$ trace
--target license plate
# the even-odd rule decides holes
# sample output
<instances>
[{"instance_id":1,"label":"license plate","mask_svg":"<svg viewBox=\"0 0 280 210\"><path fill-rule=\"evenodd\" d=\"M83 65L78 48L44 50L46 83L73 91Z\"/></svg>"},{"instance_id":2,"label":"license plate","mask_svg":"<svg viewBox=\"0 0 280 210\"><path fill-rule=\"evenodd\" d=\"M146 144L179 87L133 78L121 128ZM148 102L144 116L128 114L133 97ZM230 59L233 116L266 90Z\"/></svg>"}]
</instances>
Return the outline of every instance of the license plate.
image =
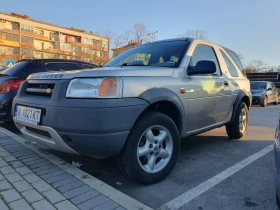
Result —
<instances>
[{"instance_id":1,"label":"license plate","mask_svg":"<svg viewBox=\"0 0 280 210\"><path fill-rule=\"evenodd\" d=\"M19 120L33 124L39 124L41 117L41 109L39 109L23 106L17 105L15 111L15 118Z\"/></svg>"}]
</instances>

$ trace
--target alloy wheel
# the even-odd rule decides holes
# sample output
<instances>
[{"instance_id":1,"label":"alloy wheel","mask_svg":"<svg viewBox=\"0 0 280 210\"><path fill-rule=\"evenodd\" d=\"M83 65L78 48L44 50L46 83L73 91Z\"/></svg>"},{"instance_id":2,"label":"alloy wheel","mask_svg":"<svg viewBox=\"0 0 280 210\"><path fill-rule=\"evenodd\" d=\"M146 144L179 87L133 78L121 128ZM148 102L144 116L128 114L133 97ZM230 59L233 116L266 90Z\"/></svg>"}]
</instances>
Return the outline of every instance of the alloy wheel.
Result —
<instances>
[{"instance_id":1,"label":"alloy wheel","mask_svg":"<svg viewBox=\"0 0 280 210\"><path fill-rule=\"evenodd\" d=\"M149 173L155 173L163 169L167 165L171 158L173 150L173 140L171 135L169 131L164 127L159 125L155 125L148 128L142 135L139 141L137 148L137 155L138 161L140 165L143 170Z\"/></svg>"}]
</instances>

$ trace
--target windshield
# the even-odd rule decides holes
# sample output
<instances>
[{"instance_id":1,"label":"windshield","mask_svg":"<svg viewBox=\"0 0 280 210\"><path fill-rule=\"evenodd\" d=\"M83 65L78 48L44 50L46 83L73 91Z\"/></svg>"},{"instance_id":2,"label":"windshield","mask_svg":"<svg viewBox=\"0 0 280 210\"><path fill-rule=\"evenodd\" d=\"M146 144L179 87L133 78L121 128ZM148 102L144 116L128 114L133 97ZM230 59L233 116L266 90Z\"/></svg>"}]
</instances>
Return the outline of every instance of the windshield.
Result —
<instances>
[{"instance_id":1,"label":"windshield","mask_svg":"<svg viewBox=\"0 0 280 210\"><path fill-rule=\"evenodd\" d=\"M0 75L4 75L13 76L17 74L18 70L23 69L21 68L25 67L31 63L27 61L23 61L18 63L17 63L14 65L6 69L5 70L0 72Z\"/></svg>"},{"instance_id":2,"label":"windshield","mask_svg":"<svg viewBox=\"0 0 280 210\"><path fill-rule=\"evenodd\" d=\"M188 47L189 43L188 41L166 41L164 42L159 42L142 45L131 49L121 54L108 63L107 63L106 67L117 66L149 66L172 67L178 67L180 64L187 47Z\"/></svg>"},{"instance_id":3,"label":"windshield","mask_svg":"<svg viewBox=\"0 0 280 210\"><path fill-rule=\"evenodd\" d=\"M249 83L251 84L251 89L266 89L266 83L264 82L253 82Z\"/></svg>"}]
</instances>

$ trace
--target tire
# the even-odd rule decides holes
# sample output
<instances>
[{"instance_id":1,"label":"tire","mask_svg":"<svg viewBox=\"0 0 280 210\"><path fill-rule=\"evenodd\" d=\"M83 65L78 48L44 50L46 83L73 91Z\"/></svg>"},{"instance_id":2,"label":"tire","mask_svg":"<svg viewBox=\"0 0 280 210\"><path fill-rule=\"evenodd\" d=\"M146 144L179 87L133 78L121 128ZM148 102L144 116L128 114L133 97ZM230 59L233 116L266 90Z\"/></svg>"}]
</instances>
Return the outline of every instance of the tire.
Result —
<instances>
[{"instance_id":1,"label":"tire","mask_svg":"<svg viewBox=\"0 0 280 210\"><path fill-rule=\"evenodd\" d=\"M278 105L278 101L279 101L278 95L277 94L277 98L276 101L272 104L277 105Z\"/></svg>"},{"instance_id":2,"label":"tire","mask_svg":"<svg viewBox=\"0 0 280 210\"><path fill-rule=\"evenodd\" d=\"M226 131L230 139L239 139L243 138L246 134L248 127L248 109L245 103L244 102L240 102L239 106L236 113L234 120L230 123L226 125ZM243 126L241 128L241 120L243 120L242 123ZM245 115L245 119L244 117Z\"/></svg>"},{"instance_id":3,"label":"tire","mask_svg":"<svg viewBox=\"0 0 280 210\"><path fill-rule=\"evenodd\" d=\"M279 209L280 209L280 201L276 192L276 203Z\"/></svg>"},{"instance_id":4,"label":"tire","mask_svg":"<svg viewBox=\"0 0 280 210\"><path fill-rule=\"evenodd\" d=\"M260 107L266 107L268 102L268 99L266 95L263 102L264 103L259 104L262 106Z\"/></svg>"},{"instance_id":5,"label":"tire","mask_svg":"<svg viewBox=\"0 0 280 210\"><path fill-rule=\"evenodd\" d=\"M147 112L138 120L132 129L126 141L126 143L120 155L119 164L123 171L133 180L142 184L151 184L159 182L166 178L174 168L178 159L180 148L180 136L177 128L173 120L166 115L158 112ZM151 163L150 168L148 163ZM143 153L139 153L143 151Z\"/></svg>"}]
</instances>

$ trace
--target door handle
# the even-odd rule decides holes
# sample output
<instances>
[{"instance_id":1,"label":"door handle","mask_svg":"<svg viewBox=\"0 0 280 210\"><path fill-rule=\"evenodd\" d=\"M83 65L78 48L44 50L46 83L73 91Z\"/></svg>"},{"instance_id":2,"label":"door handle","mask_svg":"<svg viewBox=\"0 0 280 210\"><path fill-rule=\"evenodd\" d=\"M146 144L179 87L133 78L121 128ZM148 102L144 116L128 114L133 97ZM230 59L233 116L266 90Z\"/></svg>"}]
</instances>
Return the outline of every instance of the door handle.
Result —
<instances>
[{"instance_id":1,"label":"door handle","mask_svg":"<svg viewBox=\"0 0 280 210\"><path fill-rule=\"evenodd\" d=\"M224 81L224 85L227 86L229 85L228 81Z\"/></svg>"}]
</instances>

